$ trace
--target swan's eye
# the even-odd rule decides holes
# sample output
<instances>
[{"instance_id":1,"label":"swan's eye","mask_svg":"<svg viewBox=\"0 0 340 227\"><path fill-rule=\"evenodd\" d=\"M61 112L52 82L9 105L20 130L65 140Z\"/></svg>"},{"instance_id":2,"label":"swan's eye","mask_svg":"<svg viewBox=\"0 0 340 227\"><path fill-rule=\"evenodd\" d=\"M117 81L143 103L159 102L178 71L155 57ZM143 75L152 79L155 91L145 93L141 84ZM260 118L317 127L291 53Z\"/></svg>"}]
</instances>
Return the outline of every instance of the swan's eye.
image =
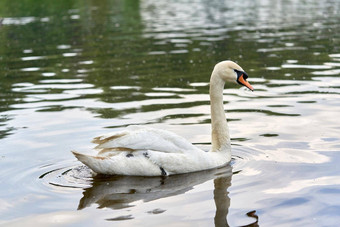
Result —
<instances>
[{"instance_id":1,"label":"swan's eye","mask_svg":"<svg viewBox=\"0 0 340 227\"><path fill-rule=\"evenodd\" d=\"M236 71L237 77L237 81L239 78L239 77L243 75L243 78L246 80L248 77L247 73L246 73L243 71L238 70L234 69L235 73Z\"/></svg>"},{"instance_id":2,"label":"swan's eye","mask_svg":"<svg viewBox=\"0 0 340 227\"><path fill-rule=\"evenodd\" d=\"M235 73L236 71L237 77L237 79L238 81L240 76L241 78L242 74L245 81L248 77L248 76L246 72L234 69Z\"/></svg>"}]
</instances>

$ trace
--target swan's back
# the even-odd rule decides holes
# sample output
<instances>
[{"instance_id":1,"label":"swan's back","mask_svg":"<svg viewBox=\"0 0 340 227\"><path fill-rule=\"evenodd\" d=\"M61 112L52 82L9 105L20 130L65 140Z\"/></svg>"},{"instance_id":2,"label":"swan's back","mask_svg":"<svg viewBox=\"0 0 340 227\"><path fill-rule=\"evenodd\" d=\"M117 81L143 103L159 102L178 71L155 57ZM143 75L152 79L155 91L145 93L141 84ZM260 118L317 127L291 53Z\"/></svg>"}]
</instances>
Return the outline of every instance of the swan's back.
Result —
<instances>
[{"instance_id":1,"label":"swan's back","mask_svg":"<svg viewBox=\"0 0 340 227\"><path fill-rule=\"evenodd\" d=\"M118 150L129 150L133 151L144 150L150 150L163 152L168 153L186 153L199 150L198 148L194 146L185 139L184 138L173 133L165 130L152 128L143 126L128 126L126 130L115 133L108 134L97 137L92 141L97 144L98 144L97 148L105 149L104 148L110 149L115 148Z\"/></svg>"}]
</instances>

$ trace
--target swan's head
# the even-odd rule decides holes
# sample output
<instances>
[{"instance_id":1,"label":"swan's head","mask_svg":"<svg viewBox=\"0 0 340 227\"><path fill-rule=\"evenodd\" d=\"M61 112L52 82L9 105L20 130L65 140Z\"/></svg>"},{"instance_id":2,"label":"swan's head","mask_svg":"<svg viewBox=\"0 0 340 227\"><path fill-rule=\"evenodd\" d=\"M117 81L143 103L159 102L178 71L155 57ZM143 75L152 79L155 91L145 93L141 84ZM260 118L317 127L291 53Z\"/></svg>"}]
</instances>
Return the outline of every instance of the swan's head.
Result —
<instances>
[{"instance_id":1,"label":"swan's head","mask_svg":"<svg viewBox=\"0 0 340 227\"><path fill-rule=\"evenodd\" d=\"M230 82L239 84L248 88L252 91L254 90L253 88L247 80L248 76L247 74L239 65L232 61L223 61L215 65L214 72L216 72L222 80L226 82Z\"/></svg>"}]
</instances>

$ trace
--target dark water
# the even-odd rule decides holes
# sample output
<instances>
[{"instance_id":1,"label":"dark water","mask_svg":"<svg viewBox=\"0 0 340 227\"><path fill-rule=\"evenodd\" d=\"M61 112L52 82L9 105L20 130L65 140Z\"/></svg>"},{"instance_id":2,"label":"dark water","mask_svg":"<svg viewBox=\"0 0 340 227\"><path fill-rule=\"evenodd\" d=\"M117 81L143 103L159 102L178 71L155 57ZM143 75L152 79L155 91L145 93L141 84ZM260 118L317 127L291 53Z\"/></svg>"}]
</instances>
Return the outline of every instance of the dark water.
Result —
<instances>
[{"instance_id":1,"label":"dark water","mask_svg":"<svg viewBox=\"0 0 340 227\"><path fill-rule=\"evenodd\" d=\"M336 0L306 1L283 0L235 1L84 1L69 0L51 1L14 1L2 0L0 7L0 225L14 226L227 226L322 226L337 226L340 221L340 148L339 123L340 101L340 2ZM148 125L173 131L205 149L210 146L210 121L208 87L209 76L215 63L228 58L239 63L248 73L256 92L251 92L233 85L226 86L224 98L233 146L231 165L221 169L164 178L118 177L95 177L71 155L70 150L91 153L91 139L100 134L121 129L130 124Z\"/></svg>"}]
</instances>

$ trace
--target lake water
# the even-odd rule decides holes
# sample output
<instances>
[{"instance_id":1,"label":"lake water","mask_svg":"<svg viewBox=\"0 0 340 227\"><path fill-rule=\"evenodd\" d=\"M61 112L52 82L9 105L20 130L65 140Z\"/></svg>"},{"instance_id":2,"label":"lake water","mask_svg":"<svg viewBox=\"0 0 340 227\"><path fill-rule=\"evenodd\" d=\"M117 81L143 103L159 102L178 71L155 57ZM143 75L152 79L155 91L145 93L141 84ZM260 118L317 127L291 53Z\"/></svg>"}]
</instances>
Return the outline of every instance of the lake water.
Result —
<instances>
[{"instance_id":1,"label":"lake water","mask_svg":"<svg viewBox=\"0 0 340 227\"><path fill-rule=\"evenodd\" d=\"M0 7L0 225L11 226L259 226L337 226L340 221L340 24L340 2L336 0L314 0L306 1L284 0L208 1L204 0L186 1L127 0L89 1L68 0L50 1L35 0L17 1L2 0ZM104 133L120 130L129 125L135 124L170 130L186 138L196 145L208 150L210 145L210 118L208 82L214 64L225 59L235 60L244 68L255 91L251 92L235 85L226 85L224 92L225 105L232 141L232 163L220 169L163 178L93 176L91 172L74 158L70 151L75 150L89 154L94 153L91 138Z\"/></svg>"}]
</instances>

